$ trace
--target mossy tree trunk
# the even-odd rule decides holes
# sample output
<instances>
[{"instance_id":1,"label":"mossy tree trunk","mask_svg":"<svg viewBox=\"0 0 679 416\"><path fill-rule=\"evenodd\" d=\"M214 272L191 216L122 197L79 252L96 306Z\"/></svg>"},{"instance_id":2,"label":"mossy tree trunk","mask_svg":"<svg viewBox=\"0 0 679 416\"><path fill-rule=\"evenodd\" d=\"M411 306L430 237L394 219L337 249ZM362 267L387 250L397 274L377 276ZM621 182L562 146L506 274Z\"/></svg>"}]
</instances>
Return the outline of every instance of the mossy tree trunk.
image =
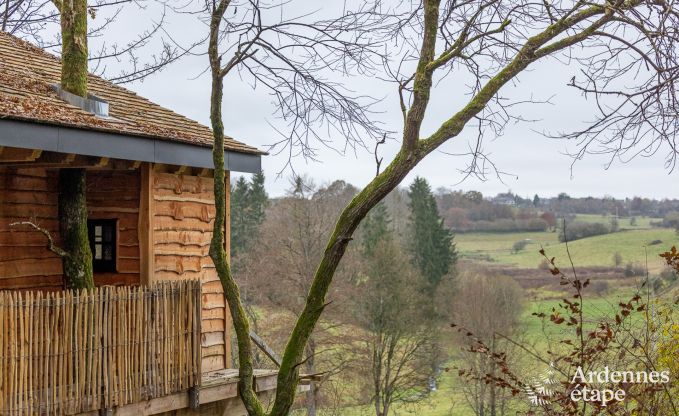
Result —
<instances>
[{"instance_id":1,"label":"mossy tree trunk","mask_svg":"<svg viewBox=\"0 0 679 416\"><path fill-rule=\"evenodd\" d=\"M92 257L88 236L87 221L86 190L86 169L60 169L59 174L59 194L58 209L60 233L62 242L62 247L66 254L62 258L64 281L67 289L94 288Z\"/></svg>"},{"instance_id":2,"label":"mossy tree trunk","mask_svg":"<svg viewBox=\"0 0 679 416\"><path fill-rule=\"evenodd\" d=\"M62 258L65 287L70 289L94 287L92 257L88 236L87 225L86 182L86 169L61 169L59 173L59 223L63 249L65 254ZM62 59L61 86L64 90L82 97L87 97L88 56L87 37L87 0L53 0L60 13L62 44Z\"/></svg>"},{"instance_id":3,"label":"mossy tree trunk","mask_svg":"<svg viewBox=\"0 0 679 416\"><path fill-rule=\"evenodd\" d=\"M225 246L226 206L226 192L224 158L224 128L222 119L223 77L220 73L221 61L217 49L218 42L219 24L230 1L222 0L213 14L211 21L209 52L210 62L212 70L212 83L210 116L214 139L213 152L214 174L215 217L209 254L215 265L231 314L235 332L237 337L239 372L238 390L249 415L264 415L264 409L255 392L253 360L253 350L250 338L250 327L248 318L241 300L239 288L233 277Z\"/></svg>"},{"instance_id":4,"label":"mossy tree trunk","mask_svg":"<svg viewBox=\"0 0 679 416\"><path fill-rule=\"evenodd\" d=\"M62 40L62 61L61 86L64 90L82 97L87 97L88 56L87 33L87 0L59 0L56 4L60 11L61 30Z\"/></svg>"}]
</instances>

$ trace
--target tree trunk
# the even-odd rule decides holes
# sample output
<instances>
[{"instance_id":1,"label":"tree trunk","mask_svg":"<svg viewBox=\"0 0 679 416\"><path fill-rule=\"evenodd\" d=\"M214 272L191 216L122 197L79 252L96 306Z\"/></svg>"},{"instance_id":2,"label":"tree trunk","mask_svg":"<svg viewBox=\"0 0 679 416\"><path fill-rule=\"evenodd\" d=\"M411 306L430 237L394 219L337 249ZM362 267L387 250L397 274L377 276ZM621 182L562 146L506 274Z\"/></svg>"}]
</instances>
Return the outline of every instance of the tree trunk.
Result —
<instances>
[{"instance_id":1,"label":"tree trunk","mask_svg":"<svg viewBox=\"0 0 679 416\"><path fill-rule=\"evenodd\" d=\"M87 223L86 188L86 171L82 169L60 169L59 174L59 188L58 209L60 233L63 249L67 254L62 258L64 281L67 289L94 288L92 257L88 236Z\"/></svg>"},{"instance_id":2,"label":"tree trunk","mask_svg":"<svg viewBox=\"0 0 679 416\"><path fill-rule=\"evenodd\" d=\"M59 2L60 6L62 45L62 58L61 87L67 91L85 98L87 97L88 56L87 35L87 0L64 0Z\"/></svg>"},{"instance_id":3,"label":"tree trunk","mask_svg":"<svg viewBox=\"0 0 679 416\"><path fill-rule=\"evenodd\" d=\"M208 54L212 72L212 82L210 108L210 117L214 140L213 147L215 214L213 233L209 250L209 254L214 264L223 289L231 315L234 329L237 337L239 373L238 390L248 415L253 416L260 416L265 414L264 408L255 391L253 360L253 350L250 338L250 324L241 299L240 290L233 277L228 257L225 250L226 196L225 180L226 174L224 164L224 129L222 115L223 87L223 77L219 74L221 66L218 45L219 25L229 2L222 0L212 16Z\"/></svg>"},{"instance_id":4,"label":"tree trunk","mask_svg":"<svg viewBox=\"0 0 679 416\"><path fill-rule=\"evenodd\" d=\"M307 416L317 416L317 410L318 388L314 380L310 381L310 388L306 395L306 400ZM306 370L308 374L313 374L316 372L315 367L315 343L312 337L309 341L307 348L307 352L308 358L305 365Z\"/></svg>"},{"instance_id":5,"label":"tree trunk","mask_svg":"<svg viewBox=\"0 0 679 416\"><path fill-rule=\"evenodd\" d=\"M496 387L494 383L490 383L490 416L496 416ZM491 361L491 369L490 373L494 378L496 370L496 365L494 361ZM491 352L494 356L495 352L495 333L493 335L491 346Z\"/></svg>"},{"instance_id":6,"label":"tree trunk","mask_svg":"<svg viewBox=\"0 0 679 416\"><path fill-rule=\"evenodd\" d=\"M61 169L59 173L59 223L63 248L67 255L62 258L64 279L66 288L94 288L93 276L92 255L89 243L87 227L86 182L86 171L82 169ZM61 86L65 91L87 98L88 53L87 44L87 0L63 0L55 2L60 12L62 43L62 59Z\"/></svg>"}]
</instances>

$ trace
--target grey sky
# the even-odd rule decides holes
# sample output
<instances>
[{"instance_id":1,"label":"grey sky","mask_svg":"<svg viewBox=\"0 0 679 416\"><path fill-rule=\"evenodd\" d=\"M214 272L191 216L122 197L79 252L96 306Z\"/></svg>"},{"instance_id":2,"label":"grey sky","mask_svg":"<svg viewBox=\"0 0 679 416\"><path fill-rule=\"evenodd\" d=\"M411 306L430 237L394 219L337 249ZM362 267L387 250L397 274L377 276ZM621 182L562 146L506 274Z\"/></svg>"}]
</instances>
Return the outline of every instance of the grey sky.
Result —
<instances>
[{"instance_id":1,"label":"grey sky","mask_svg":"<svg viewBox=\"0 0 679 416\"><path fill-rule=\"evenodd\" d=\"M665 149L648 158L637 158L625 164L616 161L608 170L604 169L607 158L590 155L575 164L571 175L571 158L562 153L573 148L569 143L546 138L537 132L546 130L555 132L580 126L594 114L590 104L565 85L575 73L566 66L552 61L540 64L521 76L518 83L503 90L513 98L551 99L552 104L539 104L523 107L521 116L540 121L508 126L504 135L496 139L486 138L485 148L499 169L510 174L503 178L504 183L491 174L485 183L472 178L458 184L462 177L457 170L465 164L465 159L436 152L423 161L404 183L409 183L415 175L426 176L434 188L443 187L478 190L487 195L510 190L523 196L531 196L536 193L545 196L554 196L562 191L575 196L596 196L611 195L617 197L643 196L657 198L679 198L679 188L673 185L678 173L671 173L664 167ZM207 57L194 55L139 83L126 85L138 94L200 122L208 124L210 83L208 74L200 75L207 66ZM225 82L224 114L227 134L262 148L276 140L276 133L269 123L277 122L272 116L274 109L271 98L262 91L255 91L232 74ZM374 176L375 164L370 150L342 155L328 149L319 151L319 163L299 158L294 160L295 171L307 174L320 184L341 178L359 187L364 185ZM393 129L400 129L400 115L393 85L374 79L351 78L342 80L360 93L385 98L379 108L385 113L380 116ZM431 131L463 104L465 96L455 96L455 84L446 81L435 89L424 131ZM286 163L286 155L264 157L263 165L267 178L267 188L272 195L281 195L289 185L290 170L283 172L283 178L276 175ZM454 153L462 152L475 132L468 127L463 134L444 146L443 151ZM206 28L198 22L187 20L182 24L182 32L188 35L202 36ZM379 148L387 164L396 149L395 144Z\"/></svg>"}]
</instances>

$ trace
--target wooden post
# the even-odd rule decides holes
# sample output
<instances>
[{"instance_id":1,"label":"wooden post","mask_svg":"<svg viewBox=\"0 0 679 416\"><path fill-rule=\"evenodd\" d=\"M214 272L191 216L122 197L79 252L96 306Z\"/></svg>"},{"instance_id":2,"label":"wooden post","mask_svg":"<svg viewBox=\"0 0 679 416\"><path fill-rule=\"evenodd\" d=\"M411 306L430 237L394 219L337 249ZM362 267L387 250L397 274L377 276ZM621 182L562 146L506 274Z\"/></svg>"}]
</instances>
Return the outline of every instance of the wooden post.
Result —
<instances>
[{"instance_id":1,"label":"wooden post","mask_svg":"<svg viewBox=\"0 0 679 416\"><path fill-rule=\"evenodd\" d=\"M224 238L227 261L231 263L230 251L231 245L231 217L230 194L230 171L226 169L225 174L225 229ZM230 314L230 310L227 303L225 308L224 317L225 320L224 325L225 356L224 361L225 368L231 368L232 363L231 344L231 336L232 319Z\"/></svg>"},{"instance_id":2,"label":"wooden post","mask_svg":"<svg viewBox=\"0 0 679 416\"><path fill-rule=\"evenodd\" d=\"M139 220L138 230L140 253L140 284L146 285L153 284L155 272L154 237L153 224L154 214L153 181L153 167L151 163L145 162L141 166L141 176Z\"/></svg>"}]
</instances>

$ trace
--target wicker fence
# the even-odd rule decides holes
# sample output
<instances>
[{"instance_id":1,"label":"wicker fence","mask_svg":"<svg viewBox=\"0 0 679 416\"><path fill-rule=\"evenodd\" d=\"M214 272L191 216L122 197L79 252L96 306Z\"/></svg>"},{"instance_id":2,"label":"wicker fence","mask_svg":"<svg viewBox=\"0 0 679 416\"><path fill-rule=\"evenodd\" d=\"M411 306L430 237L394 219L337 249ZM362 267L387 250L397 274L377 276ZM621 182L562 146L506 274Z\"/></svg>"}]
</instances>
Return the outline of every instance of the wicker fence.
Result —
<instances>
[{"instance_id":1,"label":"wicker fence","mask_svg":"<svg viewBox=\"0 0 679 416\"><path fill-rule=\"evenodd\" d=\"M0 415L52 414L72 414L99 409L107 409L189 389L200 383L200 283L196 281L161 282L149 287L105 287L87 291L65 291L52 293L30 292L0 292Z\"/></svg>"}]
</instances>

